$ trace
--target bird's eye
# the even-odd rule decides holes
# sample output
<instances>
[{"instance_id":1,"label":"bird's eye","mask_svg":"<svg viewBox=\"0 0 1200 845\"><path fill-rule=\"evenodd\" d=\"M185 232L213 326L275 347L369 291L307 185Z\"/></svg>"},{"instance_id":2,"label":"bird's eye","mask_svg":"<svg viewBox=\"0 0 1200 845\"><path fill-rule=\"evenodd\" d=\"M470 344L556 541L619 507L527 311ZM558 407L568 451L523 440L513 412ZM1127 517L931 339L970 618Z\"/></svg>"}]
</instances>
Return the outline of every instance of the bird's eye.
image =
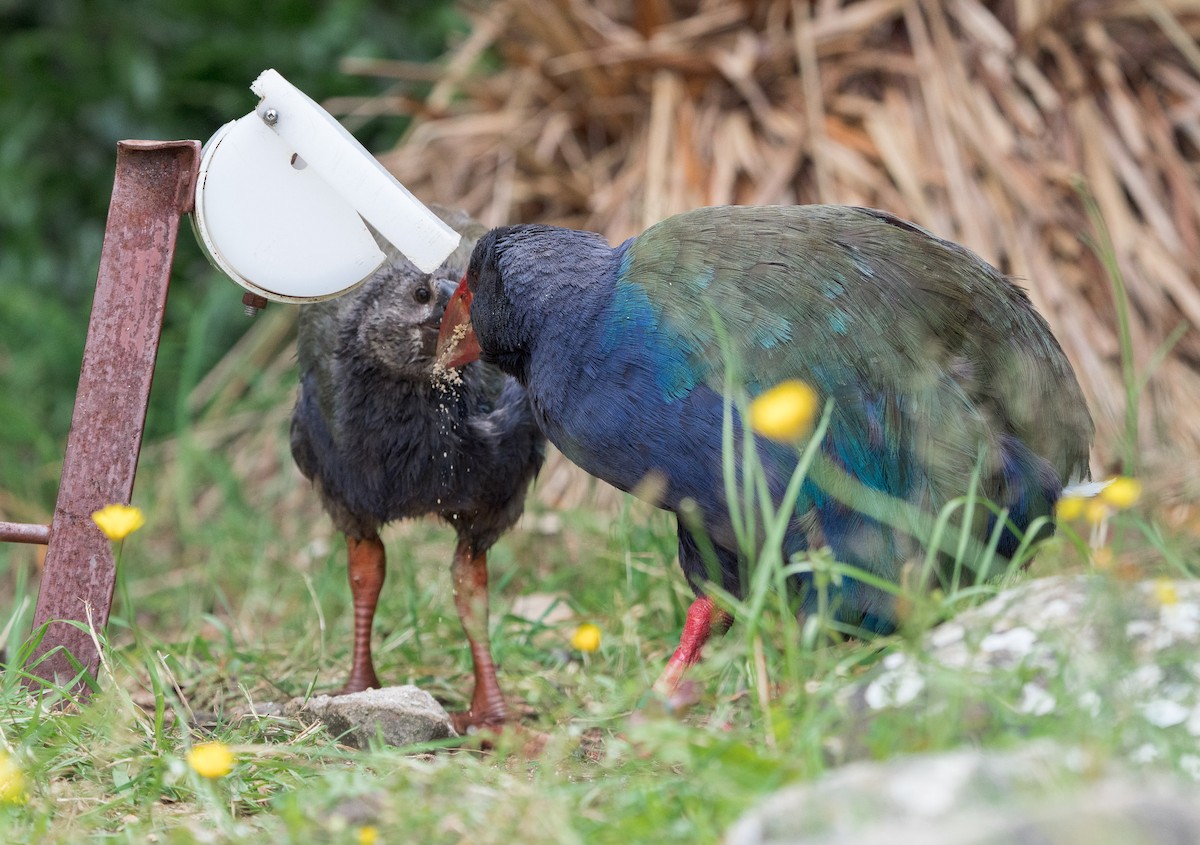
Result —
<instances>
[{"instance_id":1,"label":"bird's eye","mask_svg":"<svg viewBox=\"0 0 1200 845\"><path fill-rule=\"evenodd\" d=\"M422 286L414 290L414 299L419 303L424 304L429 302L431 298L431 292L429 288Z\"/></svg>"}]
</instances>

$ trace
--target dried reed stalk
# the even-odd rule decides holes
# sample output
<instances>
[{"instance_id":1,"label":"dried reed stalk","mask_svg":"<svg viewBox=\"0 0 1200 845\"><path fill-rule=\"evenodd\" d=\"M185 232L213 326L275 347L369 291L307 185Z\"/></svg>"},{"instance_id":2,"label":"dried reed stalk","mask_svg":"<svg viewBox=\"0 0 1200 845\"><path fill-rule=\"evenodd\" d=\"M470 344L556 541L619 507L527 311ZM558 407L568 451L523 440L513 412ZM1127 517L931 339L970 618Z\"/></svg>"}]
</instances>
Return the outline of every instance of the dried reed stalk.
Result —
<instances>
[{"instance_id":1,"label":"dried reed stalk","mask_svg":"<svg viewBox=\"0 0 1200 845\"><path fill-rule=\"evenodd\" d=\"M1183 324L1186 333L1149 376L1140 404L1139 452L1175 466L1200 454L1200 276L1200 8L1187 0L861 0L742 0L500 0L473 14L475 29L446 59L433 93L416 107L412 96L389 99L415 120L401 144L382 159L412 191L429 200L466 207L490 223L536 220L602 231L616 243L670 214L703 204L845 202L886 208L968 246L1028 287L1074 363L1097 421L1096 473L1115 470L1125 404L1112 289L1089 242L1096 241L1081 193L1095 198L1130 292L1134 361L1143 374L1164 342ZM407 66L356 64L353 70L398 78Z\"/></svg>"}]
</instances>

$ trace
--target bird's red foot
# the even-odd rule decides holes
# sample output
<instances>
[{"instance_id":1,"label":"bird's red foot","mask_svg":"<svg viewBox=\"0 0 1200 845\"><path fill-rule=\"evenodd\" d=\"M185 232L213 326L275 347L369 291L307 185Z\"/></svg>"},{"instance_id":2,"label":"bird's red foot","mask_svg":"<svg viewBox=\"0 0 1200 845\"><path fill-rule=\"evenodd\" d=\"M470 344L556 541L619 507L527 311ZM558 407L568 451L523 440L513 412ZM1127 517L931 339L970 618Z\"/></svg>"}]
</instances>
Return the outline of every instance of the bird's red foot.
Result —
<instances>
[{"instance_id":1,"label":"bird's red foot","mask_svg":"<svg viewBox=\"0 0 1200 845\"><path fill-rule=\"evenodd\" d=\"M369 667L364 671L355 669L342 687L331 694L337 696L360 692L370 689L376 689L382 686L373 669Z\"/></svg>"},{"instance_id":2,"label":"bird's red foot","mask_svg":"<svg viewBox=\"0 0 1200 845\"><path fill-rule=\"evenodd\" d=\"M503 730L509 719L507 710L501 706L499 712L487 711L479 713L472 709L450 713L451 722L458 734L464 736L481 731L486 731L498 733Z\"/></svg>"},{"instance_id":3,"label":"bird's red foot","mask_svg":"<svg viewBox=\"0 0 1200 845\"><path fill-rule=\"evenodd\" d=\"M477 685L468 710L451 713L451 722L461 737L480 730L498 732L513 718L496 682L493 669L491 673L484 673Z\"/></svg>"},{"instance_id":4,"label":"bird's red foot","mask_svg":"<svg viewBox=\"0 0 1200 845\"><path fill-rule=\"evenodd\" d=\"M451 719L457 732L463 737L474 730L485 729L499 731L511 717L500 689L490 651L488 624L487 559L485 552L475 552L465 539L460 538L455 554L452 569L455 605L465 632L472 657L474 673L474 689L470 706L467 711L452 714Z\"/></svg>"},{"instance_id":5,"label":"bird's red foot","mask_svg":"<svg viewBox=\"0 0 1200 845\"><path fill-rule=\"evenodd\" d=\"M710 597L700 596L689 607L679 645L661 674L652 687L654 692L669 699L675 692L688 668L700 659L702 648L714 631L723 632L732 622L732 617L725 611L719 608Z\"/></svg>"}]
</instances>

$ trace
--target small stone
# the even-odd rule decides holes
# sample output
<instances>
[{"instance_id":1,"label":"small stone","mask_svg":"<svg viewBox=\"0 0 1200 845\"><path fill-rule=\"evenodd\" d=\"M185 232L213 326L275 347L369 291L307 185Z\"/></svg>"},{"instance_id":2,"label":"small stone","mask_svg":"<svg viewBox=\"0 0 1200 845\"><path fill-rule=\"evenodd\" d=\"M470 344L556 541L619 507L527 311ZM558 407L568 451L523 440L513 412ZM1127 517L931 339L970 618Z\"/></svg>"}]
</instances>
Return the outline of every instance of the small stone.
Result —
<instances>
[{"instance_id":1,"label":"small stone","mask_svg":"<svg viewBox=\"0 0 1200 845\"><path fill-rule=\"evenodd\" d=\"M307 724L322 723L331 734L349 746L364 748L377 737L388 746L407 746L457 736L446 710L428 693L414 685L396 686L337 696L322 695L307 700L295 699L288 706L296 717Z\"/></svg>"}]
</instances>

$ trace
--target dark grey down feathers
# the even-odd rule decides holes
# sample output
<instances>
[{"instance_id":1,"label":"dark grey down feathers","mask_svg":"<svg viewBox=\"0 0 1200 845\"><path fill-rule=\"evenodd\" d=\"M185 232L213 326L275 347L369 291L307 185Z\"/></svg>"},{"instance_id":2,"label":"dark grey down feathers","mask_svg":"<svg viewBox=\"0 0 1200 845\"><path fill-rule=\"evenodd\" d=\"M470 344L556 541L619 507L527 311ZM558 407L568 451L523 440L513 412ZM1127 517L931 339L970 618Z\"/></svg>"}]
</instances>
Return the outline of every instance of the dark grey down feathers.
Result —
<instances>
[{"instance_id":1,"label":"dark grey down feathers","mask_svg":"<svg viewBox=\"0 0 1200 845\"><path fill-rule=\"evenodd\" d=\"M312 480L337 528L354 539L375 537L381 524L403 518L435 514L450 522L475 553L486 551L521 515L526 491L542 464L545 446L522 386L490 365L478 361L460 370L459 383L434 383L432 372L438 328L446 304L483 229L465 213L436 208L434 212L464 236L459 248L436 272L424 275L399 254L392 254L377 273L348 295L300 308L298 343L300 393L291 424L291 449L299 470Z\"/></svg>"}]
</instances>

